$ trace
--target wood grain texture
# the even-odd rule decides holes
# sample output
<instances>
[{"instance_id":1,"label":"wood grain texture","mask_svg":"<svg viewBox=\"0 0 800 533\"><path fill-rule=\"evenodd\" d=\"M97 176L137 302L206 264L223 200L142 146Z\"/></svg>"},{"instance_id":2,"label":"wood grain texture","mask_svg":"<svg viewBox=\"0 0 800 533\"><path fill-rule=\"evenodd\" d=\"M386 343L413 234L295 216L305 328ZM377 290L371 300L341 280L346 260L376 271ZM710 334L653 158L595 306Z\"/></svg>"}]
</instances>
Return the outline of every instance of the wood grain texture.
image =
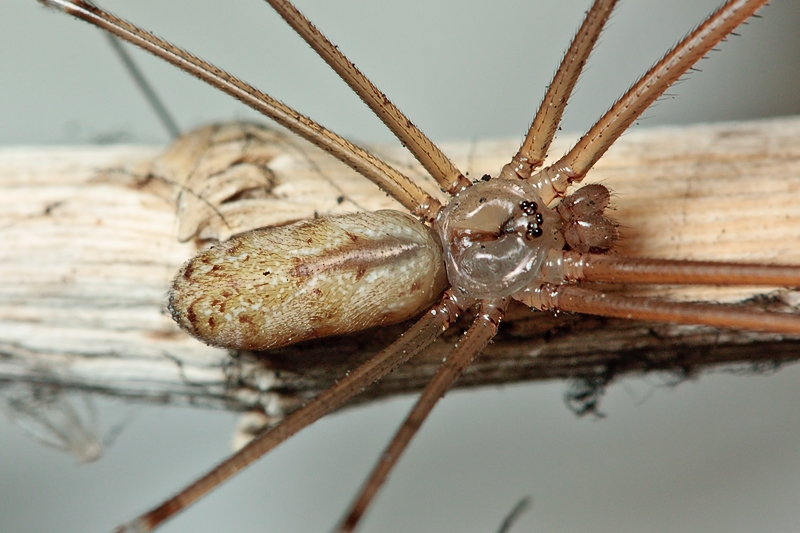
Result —
<instances>
[{"instance_id":1,"label":"wood grain texture","mask_svg":"<svg viewBox=\"0 0 800 533\"><path fill-rule=\"evenodd\" d=\"M134 146L93 146L72 148L7 148L0 150L0 341L0 380L81 389L146 400L239 410L259 408L276 417L328 386L339 375L395 338L403 325L287 348L266 354L232 353L202 345L179 330L163 310L171 277L203 242L178 243L178 217L189 182L165 171L169 158L152 163L159 149ZM623 137L590 174L587 181L601 181L614 192L612 215L622 224L620 253L653 257L800 263L800 117L750 122L641 130ZM542 379L575 379L589 385L575 393L590 403L593 391L621 373L667 371L684 377L711 366L729 364L758 369L800 359L800 339L713 329L539 313L515 305L494 342L458 383L464 387ZM215 200L214 208L192 222L203 241L256 227L332 213L395 207L392 201L370 183L317 150L279 134L251 131L248 137L272 143L249 159L269 177L264 188ZM800 307L800 293L790 290L663 287L650 291L678 299L706 299L787 310ZM373 387L357 402L420 389L462 329L454 328L433 348ZM473 178L497 171L517 148L518 140L443 145L443 149ZM399 149L378 147L374 150L435 192L435 185ZM562 155L570 141L559 141L550 153ZM187 207L192 214L203 207Z\"/></svg>"}]
</instances>

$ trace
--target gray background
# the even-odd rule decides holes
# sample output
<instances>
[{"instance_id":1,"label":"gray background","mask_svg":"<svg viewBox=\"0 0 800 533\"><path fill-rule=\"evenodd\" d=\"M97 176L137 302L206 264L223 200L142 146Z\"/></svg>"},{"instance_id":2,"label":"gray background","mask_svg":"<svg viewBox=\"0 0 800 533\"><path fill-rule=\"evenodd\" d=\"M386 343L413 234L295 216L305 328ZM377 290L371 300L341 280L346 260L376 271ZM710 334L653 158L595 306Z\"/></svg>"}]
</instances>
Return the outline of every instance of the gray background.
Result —
<instances>
[{"instance_id":1,"label":"gray background","mask_svg":"<svg viewBox=\"0 0 800 533\"><path fill-rule=\"evenodd\" d=\"M535 503L514 531L791 531L800 523L800 391L797 365L763 378L718 373L669 389L656 377L613 385L601 406L609 417L598 421L576 418L562 405L563 383L516 386L449 395L428 422L366 520L364 531L493 531L520 496L532 495ZM521 136L588 2L305 1L299 6L434 140ZM103 531L158 501L226 455L234 415L167 408L136 408L136 415L100 463L76 467L72 458L37 445L0 417L0 531ZM5 2L0 27L0 144L82 143L106 140L162 144L166 137L97 30L41 8L33 0ZM322 420L166 527L163 531L325 531L335 521L411 403L401 399ZM108 1L106 7L240 76L344 135L367 142L388 141L390 135L262 2ZM799 3L779 0L699 67L704 71L670 92L679 95L646 112L645 125L741 119L800 112ZM717 1L629 1L619 7L582 81L566 119L565 130L584 130L642 71L716 5ZM167 66L137 55L184 130L207 121L254 116L240 104ZM104 421L109 427L128 410L103 402Z\"/></svg>"}]
</instances>

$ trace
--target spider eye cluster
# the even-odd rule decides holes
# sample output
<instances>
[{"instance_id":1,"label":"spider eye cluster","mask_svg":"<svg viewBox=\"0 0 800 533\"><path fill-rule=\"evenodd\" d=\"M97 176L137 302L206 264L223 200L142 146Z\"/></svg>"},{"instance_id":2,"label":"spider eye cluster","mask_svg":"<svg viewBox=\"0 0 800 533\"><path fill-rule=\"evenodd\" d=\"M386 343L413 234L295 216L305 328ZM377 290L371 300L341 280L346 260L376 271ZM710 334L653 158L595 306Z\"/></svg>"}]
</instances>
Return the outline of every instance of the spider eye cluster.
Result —
<instances>
[{"instance_id":1,"label":"spider eye cluster","mask_svg":"<svg viewBox=\"0 0 800 533\"><path fill-rule=\"evenodd\" d=\"M520 202L520 209L533 220L527 221L526 232L526 236L529 238L540 238L544 233L542 226L544 222L543 214L538 212L538 204L533 201L523 200L525 201Z\"/></svg>"},{"instance_id":2,"label":"spider eye cluster","mask_svg":"<svg viewBox=\"0 0 800 533\"><path fill-rule=\"evenodd\" d=\"M538 278L542 264L551 249L564 249L564 240L561 230L563 225L560 215L546 206L534 187L526 182L515 180L493 179L478 182L456 195L439 214L434 225L443 245L445 263L450 283L469 297L477 299L509 296L521 290Z\"/></svg>"}]
</instances>

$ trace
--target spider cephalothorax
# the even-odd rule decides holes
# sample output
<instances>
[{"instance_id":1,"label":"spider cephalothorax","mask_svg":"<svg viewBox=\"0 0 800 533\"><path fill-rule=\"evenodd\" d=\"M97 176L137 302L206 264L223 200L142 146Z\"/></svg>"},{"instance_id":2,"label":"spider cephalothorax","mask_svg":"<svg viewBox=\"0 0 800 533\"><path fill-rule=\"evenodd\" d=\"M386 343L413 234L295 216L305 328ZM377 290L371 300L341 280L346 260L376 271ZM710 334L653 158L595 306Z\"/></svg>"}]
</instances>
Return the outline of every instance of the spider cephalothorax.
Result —
<instances>
[{"instance_id":1,"label":"spider cephalothorax","mask_svg":"<svg viewBox=\"0 0 800 533\"><path fill-rule=\"evenodd\" d=\"M474 299L500 296L509 297L537 279L541 267L551 249L563 249L562 221L558 213L546 207L535 187L522 180L493 179L489 181L481 181L455 195L446 207L441 210L436 219L435 227L441 240L449 281L453 287Z\"/></svg>"},{"instance_id":2,"label":"spider cephalothorax","mask_svg":"<svg viewBox=\"0 0 800 533\"><path fill-rule=\"evenodd\" d=\"M587 185L564 199L553 208L548 207L538 193L538 188L524 180L495 179L481 181L455 195L448 205L440 211L436 219L435 227L443 244L443 252L449 279L453 287L475 299L494 297L512 297L530 285L545 282L561 282L543 274L542 269L548 257L567 248L577 252L604 252L610 249L618 238L616 224L604 214L610 196L607 188L599 184Z\"/></svg>"}]
</instances>

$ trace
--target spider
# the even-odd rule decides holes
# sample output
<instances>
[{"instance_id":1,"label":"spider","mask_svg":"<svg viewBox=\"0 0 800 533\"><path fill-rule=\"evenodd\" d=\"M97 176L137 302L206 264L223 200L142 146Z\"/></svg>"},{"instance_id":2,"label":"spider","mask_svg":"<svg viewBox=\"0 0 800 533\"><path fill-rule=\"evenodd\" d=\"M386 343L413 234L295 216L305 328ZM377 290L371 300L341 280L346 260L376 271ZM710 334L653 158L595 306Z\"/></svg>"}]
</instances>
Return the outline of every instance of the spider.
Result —
<instances>
[{"instance_id":1,"label":"spider","mask_svg":"<svg viewBox=\"0 0 800 533\"><path fill-rule=\"evenodd\" d=\"M462 229L458 227L454 230L448 224L457 217L458 212L454 208L446 213L453 215L437 219L435 224L441 228L440 237L445 243L456 243L463 240L468 254L471 247L483 247L485 243L503 239L507 236L511 236L519 242L536 241L549 238L557 243L549 246L560 254L564 244L558 240L562 233L569 236L569 230L565 233L559 227L557 232L550 225L563 225L561 219L566 220L563 208L559 213L561 220L551 212L545 210L544 204L551 204L549 196L558 196L555 194L549 195L545 193L543 198L537 198L534 191L529 190L518 193L522 195L514 207L506 207L500 208L505 213L501 222L491 222L499 228L490 231L480 227L476 233L471 229ZM517 294L529 283L512 279L506 283L500 291L492 288L486 289L477 286L486 283L471 284L469 280L459 282L459 270L465 263L460 260L448 260L448 268L450 272L450 281L455 284L458 291L451 293L450 298L456 301L456 307L463 308L469 307L472 302L458 303L458 299L464 297L462 293L468 294L467 298L477 298L484 301L483 314L492 318L485 318L483 324L490 330L494 329L496 323L500 318L501 311L507 297ZM573 229L588 226L600 227L599 236L590 237L573 235L566 237L570 250L603 251L612 247L615 239L613 225L599 214L602 209L592 211L589 215L601 218L582 218L578 208L571 210L575 212L577 219L567 223L567 227L572 224ZM606 193L601 187L585 188L583 193L578 193L562 203L562 208L570 203L578 205L582 202L603 204L606 200ZM429 221L433 220L436 209L427 207L432 202L420 197L414 199L412 195L405 198L407 206ZM445 187L452 193L460 192L463 198L466 193L460 191L469 184L456 175L453 181L445 183ZM532 255L528 255L523 262L526 266L534 263L534 267L528 267L526 271L536 271L536 262L542 262L546 258L536 250ZM492 188L498 187L500 184L517 183L513 180L503 181L488 179L485 187ZM715 317L724 315L727 323L738 316L732 311L726 315L717 309L711 314ZM535 303L538 293L534 290L522 298L531 303ZM179 310L180 304L174 299L173 307L176 311L176 315L184 315L187 310ZM788 285L793 284L796 277L781 278L781 285ZM715 270L713 274L707 274L703 280L718 280L718 274ZM481 204L485 197L479 194L474 200L468 199L463 201L468 203L473 201ZM240 346L261 348L275 344L244 344ZM210 336L205 336L205 340L220 343L220 339ZM748 317L738 317L745 322L739 324L753 325ZM505 171L507 175L511 171L518 174L520 169L508 167ZM410 346L417 350L422 348L421 342L415 342ZM453 245L451 251L455 256L462 252ZM788 328L794 331L791 326L782 325L777 328L783 332ZM774 272L781 269L758 269L758 272ZM562 309L571 309L561 301L557 306ZM551 281L557 281L562 275L556 275L547 279ZM438 329L444 323L435 323L431 328ZM790 323L794 323L792 317L781 317ZM538 307L547 308L543 301L539 301ZM478 185L469 190L479 190L484 185ZM479 350L468 350L470 356L475 354ZM562 290L568 293L574 290L568 287ZM694 315L692 321L700 320L700 316ZM663 275L655 279L659 281L665 281ZM747 277L747 282L753 282L753 277ZM762 323L755 326L759 328L767 326ZM434 293L438 292L432 288L427 292ZM771 284L775 284L775 278L770 278ZM586 310L586 308L573 308L573 310ZM587 310L599 311L596 307ZM576 260L578 256L568 256ZM643 109L645 105L637 104ZM428 277L436 278L436 274ZM680 267L685 267L684 262ZM608 309L601 312L607 313ZM485 196L491 196L488 192ZM551 265L557 264L551 261ZM223 339L223 343L229 342ZM550 266L551 270L556 267ZM671 280L677 282L682 280ZM499 294L505 292L509 294Z\"/></svg>"}]
</instances>

